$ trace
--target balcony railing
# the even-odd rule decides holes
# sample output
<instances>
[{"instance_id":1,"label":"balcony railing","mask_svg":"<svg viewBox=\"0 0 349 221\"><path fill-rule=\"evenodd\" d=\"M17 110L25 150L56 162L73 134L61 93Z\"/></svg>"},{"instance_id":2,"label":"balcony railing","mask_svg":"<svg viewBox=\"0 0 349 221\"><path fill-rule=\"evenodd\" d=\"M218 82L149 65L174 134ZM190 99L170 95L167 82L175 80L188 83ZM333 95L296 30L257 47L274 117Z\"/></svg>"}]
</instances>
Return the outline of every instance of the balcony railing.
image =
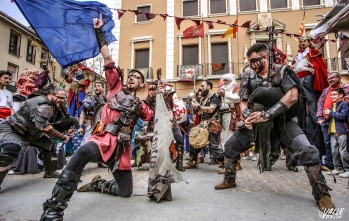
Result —
<instances>
[{"instance_id":1,"label":"balcony railing","mask_svg":"<svg viewBox=\"0 0 349 221\"><path fill-rule=\"evenodd\" d=\"M241 63L225 62L227 63L212 64L208 63L204 64L190 65L178 65L177 68L177 76L182 80L192 80L193 78L192 76L202 77L217 78L227 73L232 73L236 75L236 77L239 77L243 70L246 65L247 64Z\"/></svg>"},{"instance_id":2,"label":"balcony railing","mask_svg":"<svg viewBox=\"0 0 349 221\"><path fill-rule=\"evenodd\" d=\"M193 80L193 79L201 76L202 78L203 74L202 69L202 65L200 64L196 65L178 65L177 67L177 71L178 77L182 80Z\"/></svg>"},{"instance_id":3,"label":"balcony railing","mask_svg":"<svg viewBox=\"0 0 349 221\"><path fill-rule=\"evenodd\" d=\"M233 72L234 68L232 62L225 62L227 63L222 63L208 64L204 65L207 67L207 71L208 75L215 76L219 75L217 76L223 75L230 72Z\"/></svg>"}]
</instances>

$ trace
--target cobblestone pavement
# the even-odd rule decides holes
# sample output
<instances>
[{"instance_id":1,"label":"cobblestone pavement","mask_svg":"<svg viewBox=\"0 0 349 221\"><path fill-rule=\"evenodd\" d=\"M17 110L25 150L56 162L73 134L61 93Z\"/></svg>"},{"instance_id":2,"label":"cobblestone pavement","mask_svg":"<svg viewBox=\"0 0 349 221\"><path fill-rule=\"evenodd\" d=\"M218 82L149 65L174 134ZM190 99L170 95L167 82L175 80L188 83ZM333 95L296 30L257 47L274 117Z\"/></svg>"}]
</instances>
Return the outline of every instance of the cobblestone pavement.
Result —
<instances>
[{"instance_id":1,"label":"cobblestone pavement","mask_svg":"<svg viewBox=\"0 0 349 221\"><path fill-rule=\"evenodd\" d=\"M220 220L320 220L318 210L311 194L311 190L303 167L299 167L299 173L288 171L284 164L286 162L280 160L273 166L273 170L259 173L256 161L242 160L241 164L243 169L237 173L237 188L218 191L214 190L214 185L222 181L224 175L217 175L218 165L208 165L209 158L205 158L205 164L200 164L200 168L185 171L181 174L188 183L183 182L172 185L173 201L155 204L146 197L148 174L147 165L140 169L133 168L134 190L133 196L129 198L113 197L96 193L76 193L72 198L68 208L65 212L65 220L145 220ZM42 211L42 204L50 195L56 179L42 179L43 173L31 175L8 175L3 184L3 191L0 195L0 220L37 220ZM332 194L335 204L340 208L345 208L344 220L349 220L349 194L348 179L337 177L337 183L333 182L333 177L324 172L329 186L333 189ZM88 164L82 177L82 184L89 182L97 173L106 179L113 179L107 169L97 168L96 164Z\"/></svg>"},{"instance_id":2,"label":"cobblestone pavement","mask_svg":"<svg viewBox=\"0 0 349 221\"><path fill-rule=\"evenodd\" d=\"M243 169L237 173L237 183L238 187L233 191L244 192L282 192L286 193L293 192L306 192L311 194L311 190L309 184L306 174L302 166L298 166L299 172L294 172L288 171L284 164L284 160L278 160L276 164L272 167L272 171L266 171L260 174L256 161L246 160L242 160L241 163ZM208 173L212 173L212 180L222 181L223 175L216 175L215 172L219 170L218 165L207 165L208 159L206 159L206 163L200 165L199 169L192 169L182 173L182 174L186 179L190 179L194 177L200 181L200 176ZM148 179L148 171L149 165L146 164L138 169L133 167L134 189L147 189ZM90 163L85 170L82 177L83 183L90 181L94 176L99 175L108 180L113 178L108 169L101 168L97 168L95 164ZM331 193L346 194L348 193L348 179L336 176L337 183L334 183L333 177L325 172L323 172L328 184L333 190ZM41 180L44 182L51 182L53 179L42 179L43 173L38 174L16 175L7 175L5 182L9 180L17 181L24 180Z\"/></svg>"}]
</instances>

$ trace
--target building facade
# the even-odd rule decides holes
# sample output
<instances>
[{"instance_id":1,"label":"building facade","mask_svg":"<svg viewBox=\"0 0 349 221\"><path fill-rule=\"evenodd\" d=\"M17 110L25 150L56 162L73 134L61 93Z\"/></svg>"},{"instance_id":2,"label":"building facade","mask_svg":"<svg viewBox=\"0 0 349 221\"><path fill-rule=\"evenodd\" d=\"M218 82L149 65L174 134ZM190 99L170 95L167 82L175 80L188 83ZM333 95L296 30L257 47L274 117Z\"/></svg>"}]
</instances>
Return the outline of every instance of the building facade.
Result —
<instances>
[{"instance_id":1,"label":"building facade","mask_svg":"<svg viewBox=\"0 0 349 221\"><path fill-rule=\"evenodd\" d=\"M70 88L68 83L64 79L64 73L61 67L40 39L32 29L25 26L9 16L7 14L0 11L0 52L1 56L0 63L0 70L8 70L13 73L12 81L8 88L11 92L16 92L15 83L22 71L27 70L34 70L43 71L42 66L46 64L50 72L50 77L54 84L58 86L66 85L65 87L66 91ZM93 91L94 83L96 81L106 82L104 78L96 73L91 76L87 76L92 82L87 90L87 93Z\"/></svg>"},{"instance_id":2,"label":"building facade","mask_svg":"<svg viewBox=\"0 0 349 221\"><path fill-rule=\"evenodd\" d=\"M0 46L0 52L2 59L0 59L0 70L8 70L13 73L12 81L9 89L14 92L15 90L15 82L20 74L25 70L36 70L41 71L44 64L46 64L51 73L50 78L59 86L64 80L61 75L61 67L52 56L36 34L32 29L25 26L6 14L0 11L0 37L1 41Z\"/></svg>"},{"instance_id":3,"label":"building facade","mask_svg":"<svg viewBox=\"0 0 349 221\"><path fill-rule=\"evenodd\" d=\"M332 7L336 4L336 0L165 0L140 0L128 1L117 0L115 8L120 9L175 16L185 18L180 24L179 30L174 17L168 17L164 18L158 15L154 19L149 19L144 15L126 11L119 21L115 10L116 27L114 33L119 40L113 45L114 49L113 57L117 64L125 70L136 68L142 71L148 79L156 78L157 69L162 68L162 78L174 85L180 97L186 97L188 93L193 91L195 85L190 79L194 73L197 77L195 89L199 86L202 79L212 79L217 87L217 82L221 75L228 73L234 73L238 78L249 65L245 55L248 48L256 42L267 42L268 38L266 29L271 23L279 34L274 39L274 44L287 55L288 62L292 62L293 58L298 52L298 43L294 37L290 38L286 33L297 34L305 12L305 30L307 34L315 27L321 17L317 16L327 14ZM233 24L237 18L239 25L251 20L250 28L238 28L237 38L222 38L222 34L227 30L227 25L214 23L212 30L204 22L204 37L183 39L183 31L189 27L196 24L187 18L195 20L216 21L220 20L221 23ZM347 67L344 58L349 57L349 53L344 53L348 47L346 44L338 54L337 50L340 44L339 40L335 42L328 41L321 50L329 70L338 70L347 75ZM332 40L337 38L331 34L326 37ZM344 76L345 81L349 80Z\"/></svg>"}]
</instances>

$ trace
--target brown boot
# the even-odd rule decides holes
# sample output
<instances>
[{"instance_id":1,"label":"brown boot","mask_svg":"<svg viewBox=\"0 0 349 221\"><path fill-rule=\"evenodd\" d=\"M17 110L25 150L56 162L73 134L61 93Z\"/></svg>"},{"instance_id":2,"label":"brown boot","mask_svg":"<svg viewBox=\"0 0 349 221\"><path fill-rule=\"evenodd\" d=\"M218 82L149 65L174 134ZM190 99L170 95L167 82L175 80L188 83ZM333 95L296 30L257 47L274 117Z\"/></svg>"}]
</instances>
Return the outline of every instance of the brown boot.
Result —
<instances>
[{"instance_id":1,"label":"brown boot","mask_svg":"<svg viewBox=\"0 0 349 221\"><path fill-rule=\"evenodd\" d=\"M204 163L204 157L199 157L198 160L197 164L198 163L199 164Z\"/></svg>"},{"instance_id":2,"label":"brown boot","mask_svg":"<svg viewBox=\"0 0 349 221\"><path fill-rule=\"evenodd\" d=\"M189 160L186 166L184 166L184 169L196 169L198 168L198 164L196 162L196 157L192 156L190 156Z\"/></svg>"},{"instance_id":3,"label":"brown boot","mask_svg":"<svg viewBox=\"0 0 349 221\"><path fill-rule=\"evenodd\" d=\"M325 178L321 172L321 168L319 164L315 164L317 165L305 166L304 167L306 172L311 186L312 188L312 193L321 211L328 210L334 208L335 208L335 206L332 201L329 192L331 189L326 185L326 181Z\"/></svg>"},{"instance_id":4,"label":"brown boot","mask_svg":"<svg viewBox=\"0 0 349 221\"><path fill-rule=\"evenodd\" d=\"M198 166L194 161L190 160L189 161L185 167L184 165L184 169L197 169L198 167Z\"/></svg>"},{"instance_id":5,"label":"brown boot","mask_svg":"<svg viewBox=\"0 0 349 221\"><path fill-rule=\"evenodd\" d=\"M183 150L182 152L183 147L182 145L178 145L179 147L179 149L177 149L176 165L176 169L179 171L185 171L184 167L183 166Z\"/></svg>"},{"instance_id":6,"label":"brown boot","mask_svg":"<svg viewBox=\"0 0 349 221\"><path fill-rule=\"evenodd\" d=\"M218 164L217 160L213 159L212 158L208 164L209 165L211 165Z\"/></svg>"},{"instance_id":7,"label":"brown boot","mask_svg":"<svg viewBox=\"0 0 349 221\"><path fill-rule=\"evenodd\" d=\"M98 181L102 180L100 175L96 175L92 180L90 183L85 184L78 189L77 191L80 192L88 192L91 190L89 189L92 183L96 183Z\"/></svg>"},{"instance_id":8,"label":"brown boot","mask_svg":"<svg viewBox=\"0 0 349 221\"><path fill-rule=\"evenodd\" d=\"M222 168L222 169L217 172L217 173L223 175L221 174L225 174L225 168Z\"/></svg>"},{"instance_id":9,"label":"brown boot","mask_svg":"<svg viewBox=\"0 0 349 221\"><path fill-rule=\"evenodd\" d=\"M215 186L216 191L217 190L220 190L230 188L235 188L236 186L235 180L236 176L236 162L233 163L233 160L225 157L224 159L225 165L225 176L223 182Z\"/></svg>"},{"instance_id":10,"label":"brown boot","mask_svg":"<svg viewBox=\"0 0 349 221\"><path fill-rule=\"evenodd\" d=\"M321 211L324 211L326 208L326 212L329 209L336 209L336 208L332 201L330 196L328 195L323 195L318 202L317 201L319 207Z\"/></svg>"},{"instance_id":11,"label":"brown boot","mask_svg":"<svg viewBox=\"0 0 349 221\"><path fill-rule=\"evenodd\" d=\"M215 186L215 189L218 190L226 189L231 188L235 188L236 186L236 185L235 181L227 180L229 179L224 178L223 182Z\"/></svg>"},{"instance_id":12,"label":"brown boot","mask_svg":"<svg viewBox=\"0 0 349 221\"><path fill-rule=\"evenodd\" d=\"M240 163L239 160L236 164L236 170L242 170L242 168Z\"/></svg>"}]
</instances>

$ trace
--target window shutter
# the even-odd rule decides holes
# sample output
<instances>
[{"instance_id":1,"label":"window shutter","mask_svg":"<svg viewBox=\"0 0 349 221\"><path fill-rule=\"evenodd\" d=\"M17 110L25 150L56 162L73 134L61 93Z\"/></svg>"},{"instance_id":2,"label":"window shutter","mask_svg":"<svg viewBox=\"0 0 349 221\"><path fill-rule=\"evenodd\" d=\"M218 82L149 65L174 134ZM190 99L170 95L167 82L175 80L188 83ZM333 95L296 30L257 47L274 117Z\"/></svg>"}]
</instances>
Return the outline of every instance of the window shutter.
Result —
<instances>
[{"instance_id":1,"label":"window shutter","mask_svg":"<svg viewBox=\"0 0 349 221\"><path fill-rule=\"evenodd\" d=\"M199 14L198 11L198 1L196 0L185 0L187 1L183 1L183 14L184 18L186 16L194 16Z\"/></svg>"},{"instance_id":2,"label":"window shutter","mask_svg":"<svg viewBox=\"0 0 349 221\"><path fill-rule=\"evenodd\" d=\"M257 9L256 6L256 0L240 0L239 3L240 12L241 11L252 11Z\"/></svg>"},{"instance_id":3,"label":"window shutter","mask_svg":"<svg viewBox=\"0 0 349 221\"><path fill-rule=\"evenodd\" d=\"M194 45L192 46L183 46L183 65L197 65L199 63L198 60L198 45Z\"/></svg>"},{"instance_id":4,"label":"window shutter","mask_svg":"<svg viewBox=\"0 0 349 221\"><path fill-rule=\"evenodd\" d=\"M149 49L143 49L139 50L136 50L135 57L136 55L135 62L135 67L136 69L141 68L149 68Z\"/></svg>"},{"instance_id":5,"label":"window shutter","mask_svg":"<svg viewBox=\"0 0 349 221\"><path fill-rule=\"evenodd\" d=\"M289 0L270 0L270 8L273 9L283 8L287 8L287 1Z\"/></svg>"},{"instance_id":6,"label":"window shutter","mask_svg":"<svg viewBox=\"0 0 349 221\"><path fill-rule=\"evenodd\" d=\"M227 63L228 61L228 47L227 43L222 43L224 44L213 44L211 45L212 51L212 62L213 64L218 63Z\"/></svg>"},{"instance_id":7,"label":"window shutter","mask_svg":"<svg viewBox=\"0 0 349 221\"><path fill-rule=\"evenodd\" d=\"M226 0L210 0L210 12L211 14L222 13L226 13Z\"/></svg>"}]
</instances>

